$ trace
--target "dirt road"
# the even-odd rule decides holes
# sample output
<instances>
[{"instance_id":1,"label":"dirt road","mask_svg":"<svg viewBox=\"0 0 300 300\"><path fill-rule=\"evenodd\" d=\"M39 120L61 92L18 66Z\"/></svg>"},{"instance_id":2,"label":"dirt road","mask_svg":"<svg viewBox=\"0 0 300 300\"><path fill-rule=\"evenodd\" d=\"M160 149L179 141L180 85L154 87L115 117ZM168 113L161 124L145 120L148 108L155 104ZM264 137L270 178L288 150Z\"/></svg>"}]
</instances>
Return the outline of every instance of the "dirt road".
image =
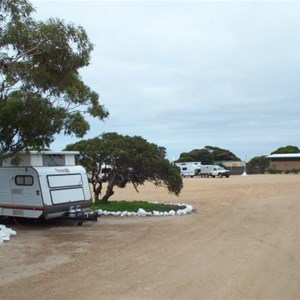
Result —
<instances>
[{"instance_id":1,"label":"dirt road","mask_svg":"<svg viewBox=\"0 0 300 300\"><path fill-rule=\"evenodd\" d=\"M157 189L151 185L144 186L138 195L131 187L117 192L115 197L119 199L136 199L167 202L190 203L197 211L187 216L138 218L136 217L101 217L97 223L87 223L82 227L63 222L35 225L22 223L19 227L12 223L6 225L17 231L17 236L12 237L11 241L0 245L0 299L170 299L300 299L300 175L252 175L213 179L195 178L185 179L183 192L179 198L170 195L163 189Z\"/></svg>"}]
</instances>

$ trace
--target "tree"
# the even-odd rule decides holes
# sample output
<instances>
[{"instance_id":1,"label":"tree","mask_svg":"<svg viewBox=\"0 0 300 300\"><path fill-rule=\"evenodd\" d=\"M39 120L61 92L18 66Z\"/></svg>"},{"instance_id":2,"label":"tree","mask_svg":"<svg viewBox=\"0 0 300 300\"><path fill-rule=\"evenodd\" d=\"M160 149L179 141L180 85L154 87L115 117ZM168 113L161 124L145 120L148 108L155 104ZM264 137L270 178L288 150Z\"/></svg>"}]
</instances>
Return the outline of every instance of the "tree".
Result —
<instances>
[{"instance_id":1,"label":"tree","mask_svg":"<svg viewBox=\"0 0 300 300\"><path fill-rule=\"evenodd\" d=\"M281 147L271 153L272 154L277 154L294 153L300 153L300 149L296 146L289 145L285 147Z\"/></svg>"},{"instance_id":2,"label":"tree","mask_svg":"<svg viewBox=\"0 0 300 300\"><path fill-rule=\"evenodd\" d=\"M255 172L256 173L265 173L265 169L269 167L269 159L265 156L255 156L257 157L253 157L248 163L248 167L250 168L251 173Z\"/></svg>"},{"instance_id":3,"label":"tree","mask_svg":"<svg viewBox=\"0 0 300 300\"><path fill-rule=\"evenodd\" d=\"M178 196L182 190L183 184L179 169L171 164L166 158L166 149L148 142L141 137L137 136L132 137L120 135L116 133L107 133L95 138L82 141L67 146L65 150L76 150L80 152L79 163L85 167L90 175L90 182L92 185L95 199L107 202L110 197L114 194L114 187L124 188L128 183L132 183L138 193L138 186L144 184L145 180L153 183L157 186L165 186L169 192ZM103 164L110 165L111 169L107 176L107 189L102 196L103 179L100 175L101 168Z\"/></svg>"},{"instance_id":4,"label":"tree","mask_svg":"<svg viewBox=\"0 0 300 300\"><path fill-rule=\"evenodd\" d=\"M189 152L187 152L181 153L178 162L187 162L198 161L202 163L203 164L212 164L217 161L240 161L240 159L231 152L227 150L221 148L210 146L205 146L204 148L200 149L195 149Z\"/></svg>"},{"instance_id":5,"label":"tree","mask_svg":"<svg viewBox=\"0 0 300 300\"><path fill-rule=\"evenodd\" d=\"M205 146L205 150L206 148L213 156L213 160L216 161L240 161L240 159L234 154L231 151L224 149L212 146Z\"/></svg>"},{"instance_id":6,"label":"tree","mask_svg":"<svg viewBox=\"0 0 300 300\"><path fill-rule=\"evenodd\" d=\"M211 152L207 149L195 149L189 152L185 152L181 153L179 158L178 162L200 162L203 164L213 164L213 156Z\"/></svg>"},{"instance_id":7,"label":"tree","mask_svg":"<svg viewBox=\"0 0 300 300\"><path fill-rule=\"evenodd\" d=\"M91 51L93 47L83 27L67 24L63 20L55 19L50 19L45 22L36 21L31 17L34 10L31 4L26 0L0 0L0 160L8 156L12 156L21 150L30 148L41 149L48 148L54 138L54 134L62 133L82 138L89 128L89 123L84 119L87 114L102 120L107 117L108 113L100 103L98 94L85 85L79 74L79 70L89 64Z\"/></svg>"}]
</instances>

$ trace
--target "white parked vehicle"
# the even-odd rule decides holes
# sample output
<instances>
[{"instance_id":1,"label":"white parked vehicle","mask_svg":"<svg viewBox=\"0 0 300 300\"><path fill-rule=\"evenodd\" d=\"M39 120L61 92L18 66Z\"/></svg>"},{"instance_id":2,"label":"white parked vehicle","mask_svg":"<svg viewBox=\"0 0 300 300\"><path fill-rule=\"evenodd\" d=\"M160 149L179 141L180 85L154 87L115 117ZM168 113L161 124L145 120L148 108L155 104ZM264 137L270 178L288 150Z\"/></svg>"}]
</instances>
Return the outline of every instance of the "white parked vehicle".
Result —
<instances>
[{"instance_id":1,"label":"white parked vehicle","mask_svg":"<svg viewBox=\"0 0 300 300\"><path fill-rule=\"evenodd\" d=\"M62 217L71 218L79 220L92 219L96 221L96 216L93 214L87 215L86 212L90 211L92 200L88 179L85 169L81 166L75 166L75 157L79 152L72 151L60 152L45 151L43 152L32 151L19 153L20 161L18 165L14 166L12 158L5 159L0 168L0 216L7 216L29 218L40 218L49 219Z\"/></svg>"},{"instance_id":2,"label":"white parked vehicle","mask_svg":"<svg viewBox=\"0 0 300 300\"><path fill-rule=\"evenodd\" d=\"M180 173L182 177L184 177L188 176L193 177L200 174L202 165L201 166L201 162L178 162L180 163L175 163L176 166L180 168Z\"/></svg>"},{"instance_id":3,"label":"white parked vehicle","mask_svg":"<svg viewBox=\"0 0 300 300\"><path fill-rule=\"evenodd\" d=\"M200 175L203 177L214 177L219 176L217 177L222 177L224 176L228 178L230 175L230 171L226 169L225 169L218 165L202 165L201 170L201 171Z\"/></svg>"},{"instance_id":4,"label":"white parked vehicle","mask_svg":"<svg viewBox=\"0 0 300 300\"><path fill-rule=\"evenodd\" d=\"M103 182L107 181L109 173L111 172L112 168L112 166L107 164L102 164L101 167L99 177L100 175L100 177L103 181Z\"/></svg>"}]
</instances>

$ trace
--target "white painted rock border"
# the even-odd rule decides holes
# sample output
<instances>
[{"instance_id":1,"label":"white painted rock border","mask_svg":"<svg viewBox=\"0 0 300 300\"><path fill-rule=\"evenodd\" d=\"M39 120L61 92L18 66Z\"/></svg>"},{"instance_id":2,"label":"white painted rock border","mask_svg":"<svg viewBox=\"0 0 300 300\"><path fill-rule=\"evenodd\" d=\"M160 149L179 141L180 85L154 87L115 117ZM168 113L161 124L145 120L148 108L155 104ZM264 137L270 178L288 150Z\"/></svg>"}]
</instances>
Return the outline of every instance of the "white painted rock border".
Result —
<instances>
[{"instance_id":1,"label":"white painted rock border","mask_svg":"<svg viewBox=\"0 0 300 300\"><path fill-rule=\"evenodd\" d=\"M8 241L10 240L10 236L12 235L16 235L16 231L12 230L13 229L8 228L4 225L0 224L0 244L4 242L4 241Z\"/></svg>"},{"instance_id":2,"label":"white painted rock border","mask_svg":"<svg viewBox=\"0 0 300 300\"><path fill-rule=\"evenodd\" d=\"M166 216L185 215L191 213L193 210L193 206L188 204L169 203L171 204L169 205L175 205L182 206L186 207L184 209L180 209L176 211L172 210L168 212L160 212L156 211L148 212L141 208L136 212L120 211L116 212L112 212L104 210L101 209L97 210L98 216L104 215L105 216L118 216L123 217L134 216L138 217L157 216ZM154 202L157 203L159 202Z\"/></svg>"},{"instance_id":3,"label":"white painted rock border","mask_svg":"<svg viewBox=\"0 0 300 300\"><path fill-rule=\"evenodd\" d=\"M138 217L157 216L161 217L162 216L166 216L185 215L190 214L193 210L193 206L188 204L169 203L171 204L169 205L176 205L185 207L184 209L180 209L176 211L172 210L168 212L160 212L156 211L148 212L141 208L135 213L136 212L121 211L115 212L111 212L103 210L97 210L98 216L104 215L105 216L115 216L126 217L133 216ZM13 229L9 228L8 228L4 225L0 224L0 244L1 244L6 241L9 241L11 236L13 236L17 234Z\"/></svg>"}]
</instances>

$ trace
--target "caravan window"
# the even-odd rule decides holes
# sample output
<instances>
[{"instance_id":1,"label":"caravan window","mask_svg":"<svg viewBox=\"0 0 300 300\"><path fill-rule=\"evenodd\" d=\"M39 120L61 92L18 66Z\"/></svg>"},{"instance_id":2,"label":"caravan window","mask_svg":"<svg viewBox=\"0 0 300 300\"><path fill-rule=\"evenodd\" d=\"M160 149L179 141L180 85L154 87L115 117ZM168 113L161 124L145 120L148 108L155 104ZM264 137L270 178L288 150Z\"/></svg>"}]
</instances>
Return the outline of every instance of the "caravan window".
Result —
<instances>
[{"instance_id":1,"label":"caravan window","mask_svg":"<svg viewBox=\"0 0 300 300\"><path fill-rule=\"evenodd\" d=\"M33 185L33 176L27 175L17 175L15 178L15 183L16 185L31 186Z\"/></svg>"},{"instance_id":2,"label":"caravan window","mask_svg":"<svg viewBox=\"0 0 300 300\"><path fill-rule=\"evenodd\" d=\"M59 188L69 186L79 186L83 185L83 181L81 175L82 174L68 174L66 175L51 175L47 176L48 180L48 184L50 188Z\"/></svg>"}]
</instances>

